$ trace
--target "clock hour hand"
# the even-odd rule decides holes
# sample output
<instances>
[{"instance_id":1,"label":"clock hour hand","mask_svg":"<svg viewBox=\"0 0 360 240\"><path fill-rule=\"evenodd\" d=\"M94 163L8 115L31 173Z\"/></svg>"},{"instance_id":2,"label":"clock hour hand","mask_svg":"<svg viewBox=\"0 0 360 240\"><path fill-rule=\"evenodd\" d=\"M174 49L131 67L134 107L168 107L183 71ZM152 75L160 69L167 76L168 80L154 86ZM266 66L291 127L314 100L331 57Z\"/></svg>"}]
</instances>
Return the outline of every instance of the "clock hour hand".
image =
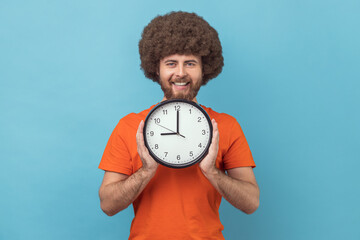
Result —
<instances>
[{"instance_id":1,"label":"clock hour hand","mask_svg":"<svg viewBox=\"0 0 360 240\"><path fill-rule=\"evenodd\" d=\"M159 135L177 135L177 133L173 132L171 133L162 133Z\"/></svg>"},{"instance_id":2,"label":"clock hour hand","mask_svg":"<svg viewBox=\"0 0 360 240\"><path fill-rule=\"evenodd\" d=\"M171 133L162 133L159 135L178 135L184 138L186 137L178 133L173 132Z\"/></svg>"}]
</instances>

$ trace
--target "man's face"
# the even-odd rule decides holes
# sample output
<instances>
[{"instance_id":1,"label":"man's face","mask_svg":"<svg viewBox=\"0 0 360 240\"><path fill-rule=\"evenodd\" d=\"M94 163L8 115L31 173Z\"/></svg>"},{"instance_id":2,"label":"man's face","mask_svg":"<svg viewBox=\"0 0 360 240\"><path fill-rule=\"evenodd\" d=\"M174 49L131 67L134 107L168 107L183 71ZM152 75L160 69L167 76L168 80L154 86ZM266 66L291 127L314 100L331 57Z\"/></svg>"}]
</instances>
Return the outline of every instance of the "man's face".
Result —
<instances>
[{"instance_id":1,"label":"man's face","mask_svg":"<svg viewBox=\"0 0 360 240\"><path fill-rule=\"evenodd\" d=\"M191 55L183 55L175 54L166 57L160 60L159 71L159 81L162 89L167 100L177 98L182 99L186 99L190 101L196 101L195 98L201 86L202 80L202 65L201 58L197 56Z\"/></svg>"}]
</instances>

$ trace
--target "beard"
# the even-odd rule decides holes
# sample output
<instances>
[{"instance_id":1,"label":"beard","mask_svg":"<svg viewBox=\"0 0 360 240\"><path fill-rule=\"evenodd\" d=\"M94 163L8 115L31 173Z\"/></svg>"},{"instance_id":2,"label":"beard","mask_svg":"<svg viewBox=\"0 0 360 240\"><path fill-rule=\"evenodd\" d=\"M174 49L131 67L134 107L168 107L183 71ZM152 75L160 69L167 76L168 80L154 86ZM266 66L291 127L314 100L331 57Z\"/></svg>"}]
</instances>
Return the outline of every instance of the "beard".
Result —
<instances>
[{"instance_id":1,"label":"beard","mask_svg":"<svg viewBox=\"0 0 360 240\"><path fill-rule=\"evenodd\" d=\"M183 77L185 78L178 78L174 79L174 82L189 82L189 89L186 93L184 92L180 92L174 93L172 87L172 81L164 83L160 80L160 85L163 92L167 100L174 99L184 99L190 101L191 101L196 97L199 90L200 90L201 84L202 81L198 81L195 85L188 77Z\"/></svg>"}]
</instances>

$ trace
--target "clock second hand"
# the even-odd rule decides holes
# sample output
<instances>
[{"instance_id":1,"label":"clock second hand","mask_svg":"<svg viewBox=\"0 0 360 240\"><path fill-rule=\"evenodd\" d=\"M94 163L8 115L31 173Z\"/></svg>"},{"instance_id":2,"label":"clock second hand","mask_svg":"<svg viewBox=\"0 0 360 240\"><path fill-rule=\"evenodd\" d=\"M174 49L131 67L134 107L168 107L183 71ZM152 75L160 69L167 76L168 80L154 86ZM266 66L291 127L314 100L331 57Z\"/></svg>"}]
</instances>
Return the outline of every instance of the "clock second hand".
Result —
<instances>
[{"instance_id":1,"label":"clock second hand","mask_svg":"<svg viewBox=\"0 0 360 240\"><path fill-rule=\"evenodd\" d=\"M176 133L176 132L161 125L157 123L155 123L155 124L168 130L172 132L174 134L163 134L166 135L178 135L184 138L186 137L178 133Z\"/></svg>"}]
</instances>

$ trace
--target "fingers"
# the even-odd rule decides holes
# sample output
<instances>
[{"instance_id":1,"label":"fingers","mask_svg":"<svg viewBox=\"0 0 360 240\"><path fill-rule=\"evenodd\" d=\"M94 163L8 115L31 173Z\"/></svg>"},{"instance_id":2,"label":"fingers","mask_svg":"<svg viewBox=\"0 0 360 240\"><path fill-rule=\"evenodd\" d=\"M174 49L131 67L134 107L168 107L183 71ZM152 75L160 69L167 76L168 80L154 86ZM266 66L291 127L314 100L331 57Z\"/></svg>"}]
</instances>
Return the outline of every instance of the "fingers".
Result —
<instances>
[{"instance_id":1,"label":"fingers","mask_svg":"<svg viewBox=\"0 0 360 240\"><path fill-rule=\"evenodd\" d=\"M143 131L144 123L142 119L141 121L138 128L137 133L139 133L143 134Z\"/></svg>"},{"instance_id":2,"label":"fingers","mask_svg":"<svg viewBox=\"0 0 360 240\"><path fill-rule=\"evenodd\" d=\"M217 154L219 142L219 134L217 122L216 123L215 119L212 119L213 131L212 142L210 148L211 150L216 152Z\"/></svg>"},{"instance_id":3,"label":"fingers","mask_svg":"<svg viewBox=\"0 0 360 240\"><path fill-rule=\"evenodd\" d=\"M146 146L145 145L143 132L144 126L144 121L142 120L139 125L137 131L136 136L137 146L137 150L139 155L142 162L142 166L143 168L148 170L150 169L153 173L155 172L158 165L159 164L155 162L150 155L148 150Z\"/></svg>"},{"instance_id":4,"label":"fingers","mask_svg":"<svg viewBox=\"0 0 360 240\"><path fill-rule=\"evenodd\" d=\"M215 119L212 119L213 131L213 137L212 141L218 142L219 140L219 134L217 122L216 123Z\"/></svg>"},{"instance_id":5,"label":"fingers","mask_svg":"<svg viewBox=\"0 0 360 240\"><path fill-rule=\"evenodd\" d=\"M144 124L143 120L142 120L139 125L136 136L137 143L138 149L138 153L141 154L142 152L146 151L146 147L144 141L143 132Z\"/></svg>"},{"instance_id":6,"label":"fingers","mask_svg":"<svg viewBox=\"0 0 360 240\"><path fill-rule=\"evenodd\" d=\"M219 134L217 122L216 123L215 119L212 119L212 124L213 128L211 144L209 150L208 154L200 163L200 167L203 172L204 173L208 173L214 170L215 167L216 169L216 159L218 154L219 144Z\"/></svg>"},{"instance_id":7,"label":"fingers","mask_svg":"<svg viewBox=\"0 0 360 240\"><path fill-rule=\"evenodd\" d=\"M136 135L137 145L138 143L138 146L141 141L141 137L143 134L143 121L141 121L138 127Z\"/></svg>"}]
</instances>

